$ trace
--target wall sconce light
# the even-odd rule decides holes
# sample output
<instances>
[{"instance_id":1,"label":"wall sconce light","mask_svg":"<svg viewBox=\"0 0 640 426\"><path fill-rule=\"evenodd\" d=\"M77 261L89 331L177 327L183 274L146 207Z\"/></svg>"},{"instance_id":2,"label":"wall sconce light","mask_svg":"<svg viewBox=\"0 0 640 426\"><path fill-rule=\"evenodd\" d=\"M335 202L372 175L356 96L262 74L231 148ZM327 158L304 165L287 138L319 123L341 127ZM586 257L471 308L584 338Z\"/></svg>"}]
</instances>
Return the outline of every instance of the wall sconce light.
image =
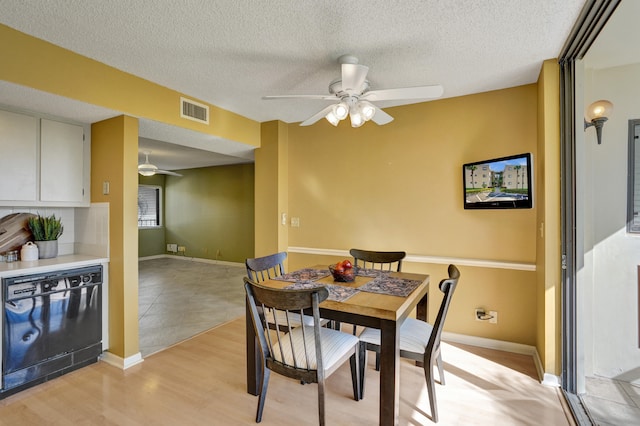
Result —
<instances>
[{"instance_id":1,"label":"wall sconce light","mask_svg":"<svg viewBox=\"0 0 640 426\"><path fill-rule=\"evenodd\" d=\"M608 117L613 110L613 106L611 102L604 100L601 100L594 102L587 107L584 125L585 132L588 127L595 126L597 135L597 140L598 144L601 144L602 134L602 128L604 124L608 119Z\"/></svg>"}]
</instances>

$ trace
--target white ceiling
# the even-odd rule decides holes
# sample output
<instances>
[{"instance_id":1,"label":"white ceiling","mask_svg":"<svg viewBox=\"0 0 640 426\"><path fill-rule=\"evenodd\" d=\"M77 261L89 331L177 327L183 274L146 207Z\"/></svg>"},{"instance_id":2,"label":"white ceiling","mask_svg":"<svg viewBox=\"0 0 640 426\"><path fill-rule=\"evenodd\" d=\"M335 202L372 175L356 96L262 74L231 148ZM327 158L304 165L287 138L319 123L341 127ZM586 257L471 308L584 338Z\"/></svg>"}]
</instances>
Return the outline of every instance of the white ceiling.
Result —
<instances>
[{"instance_id":1,"label":"white ceiling","mask_svg":"<svg viewBox=\"0 0 640 426\"><path fill-rule=\"evenodd\" d=\"M0 23L212 104L260 122L278 119L287 122L301 122L327 105L325 100L261 100L263 95L310 94L328 94L328 84L340 74L337 57L348 53L359 57L360 63L370 67L368 78L372 89L382 89L440 84L444 85L444 97L453 97L516 86L536 82L542 60L557 57L583 5L585 0L405 0L398 2L383 0L362 1L288 0L253 1L249 0L196 0L172 1L0 0ZM143 119L141 126L141 150L147 143L152 146L152 163L167 169L194 167L189 162L161 163L160 157L172 150L159 142L168 142L200 150L202 136ZM97 108L77 108L79 103L62 99L53 102L36 100L47 95L34 91L17 106L15 97L4 93L21 89L5 83L0 85L0 103L38 111L44 105L57 105L50 114L83 121L107 118L118 113ZM228 141L216 140L223 146L215 149L225 155L212 161L252 161L251 148ZM382 107L406 104L414 101L377 103Z\"/></svg>"}]
</instances>

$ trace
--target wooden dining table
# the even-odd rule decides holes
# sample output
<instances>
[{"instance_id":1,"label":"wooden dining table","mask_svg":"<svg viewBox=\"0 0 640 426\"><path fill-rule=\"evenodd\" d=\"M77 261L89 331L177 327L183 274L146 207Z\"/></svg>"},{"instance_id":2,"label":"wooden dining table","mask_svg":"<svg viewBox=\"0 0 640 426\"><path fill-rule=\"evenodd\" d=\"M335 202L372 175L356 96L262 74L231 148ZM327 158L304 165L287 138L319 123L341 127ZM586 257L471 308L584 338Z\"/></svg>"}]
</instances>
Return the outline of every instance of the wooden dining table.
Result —
<instances>
[{"instance_id":1,"label":"wooden dining table","mask_svg":"<svg viewBox=\"0 0 640 426\"><path fill-rule=\"evenodd\" d=\"M381 330L379 420L380 425L397 425L399 410L399 331L403 322L415 307L417 318L426 321L427 317L429 275L401 272L389 272L390 277L413 282L417 287L406 296L400 296L364 291L357 291L345 300L340 301L327 299L320 304L320 314L322 318L368 327L373 327ZM246 322L247 362L246 369L248 394L259 395L260 354L251 319L247 309ZM356 275L354 282L335 282L332 276L328 275L313 281L328 286L340 286L349 289L357 289L371 281L376 277ZM262 285L277 288L284 288L293 285L292 281L274 279L261 282ZM328 270L326 265L316 265L305 269Z\"/></svg>"}]
</instances>

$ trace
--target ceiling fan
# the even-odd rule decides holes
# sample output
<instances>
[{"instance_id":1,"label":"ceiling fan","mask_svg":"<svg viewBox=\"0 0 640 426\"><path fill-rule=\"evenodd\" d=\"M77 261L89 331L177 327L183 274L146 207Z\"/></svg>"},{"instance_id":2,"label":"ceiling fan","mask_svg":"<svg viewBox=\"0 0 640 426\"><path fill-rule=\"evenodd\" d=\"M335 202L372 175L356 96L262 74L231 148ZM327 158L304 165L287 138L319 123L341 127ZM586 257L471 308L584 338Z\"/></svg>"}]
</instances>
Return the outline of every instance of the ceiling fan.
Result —
<instances>
[{"instance_id":1,"label":"ceiling fan","mask_svg":"<svg viewBox=\"0 0 640 426\"><path fill-rule=\"evenodd\" d=\"M138 165L138 173L143 176L152 176L156 174L162 174L181 177L183 175L170 171L158 169L158 167L150 163L148 158L151 151L144 151L143 153L145 156L145 162Z\"/></svg>"},{"instance_id":2,"label":"ceiling fan","mask_svg":"<svg viewBox=\"0 0 640 426\"><path fill-rule=\"evenodd\" d=\"M324 117L333 125L336 126L349 115L352 127L359 127L370 120L379 125L383 125L392 121L393 117L371 103L377 101L423 99L430 99L440 97L443 93L442 85L435 85L379 90L369 90L369 83L366 78L369 68L358 63L358 59L351 55L344 55L338 58L338 62L341 66L341 77L332 81L329 85L329 95L297 95L263 96L265 100L294 98L299 99L304 98L308 99L331 100L338 102L328 106L304 121L299 125L306 126L313 124Z\"/></svg>"}]
</instances>

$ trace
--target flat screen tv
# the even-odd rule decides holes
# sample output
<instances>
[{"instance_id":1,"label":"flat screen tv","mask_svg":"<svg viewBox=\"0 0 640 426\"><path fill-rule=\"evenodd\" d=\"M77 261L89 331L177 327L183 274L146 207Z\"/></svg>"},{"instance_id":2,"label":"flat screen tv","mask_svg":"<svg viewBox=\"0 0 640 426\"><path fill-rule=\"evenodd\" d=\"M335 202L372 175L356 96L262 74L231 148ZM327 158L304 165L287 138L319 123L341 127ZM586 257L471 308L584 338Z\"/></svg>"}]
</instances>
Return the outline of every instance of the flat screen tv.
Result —
<instances>
[{"instance_id":1,"label":"flat screen tv","mask_svg":"<svg viewBox=\"0 0 640 426\"><path fill-rule=\"evenodd\" d=\"M464 164L462 168L464 191L464 209L526 209L532 207L532 157L529 152L517 155L491 159Z\"/></svg>"}]
</instances>

